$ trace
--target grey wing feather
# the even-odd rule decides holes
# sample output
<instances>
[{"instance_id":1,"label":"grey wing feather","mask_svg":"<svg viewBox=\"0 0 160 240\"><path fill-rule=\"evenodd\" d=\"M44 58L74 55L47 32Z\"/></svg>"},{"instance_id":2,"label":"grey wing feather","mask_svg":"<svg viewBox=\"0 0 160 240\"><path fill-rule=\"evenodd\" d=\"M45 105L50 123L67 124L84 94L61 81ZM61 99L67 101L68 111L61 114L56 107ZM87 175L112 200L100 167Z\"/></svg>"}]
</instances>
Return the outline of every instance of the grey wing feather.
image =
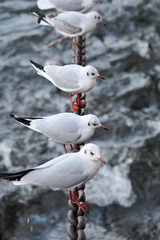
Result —
<instances>
[{"instance_id":1,"label":"grey wing feather","mask_svg":"<svg viewBox=\"0 0 160 240\"><path fill-rule=\"evenodd\" d=\"M51 1L56 7L57 8L67 11L81 11L83 10L82 1L83 0L75 0L77 1L73 0L75 1L71 0L65 0L67 1L61 0L51 0Z\"/></svg>"},{"instance_id":2,"label":"grey wing feather","mask_svg":"<svg viewBox=\"0 0 160 240\"><path fill-rule=\"evenodd\" d=\"M48 66L44 67L44 71L45 70L47 75L52 79L53 79L53 83L59 88L63 90L64 88L64 91L68 89L68 92L71 92L71 89L80 89L81 87L81 86L78 80L79 80L79 74L77 74L79 70L80 66L76 65L78 66L75 65L75 67L77 71L72 71L72 69L68 67L65 67L65 70L64 70L60 68L58 69L60 70L56 70L59 68L52 66ZM52 82L50 79L49 80Z\"/></svg>"},{"instance_id":3,"label":"grey wing feather","mask_svg":"<svg viewBox=\"0 0 160 240\"><path fill-rule=\"evenodd\" d=\"M33 184L46 186L56 188L70 188L80 184L81 183L85 181L89 178L89 174L85 171L84 165L85 165L83 161L78 155L79 154L65 154L42 165L36 168L34 171L30 172L21 179L23 183L29 183Z\"/></svg>"},{"instance_id":4,"label":"grey wing feather","mask_svg":"<svg viewBox=\"0 0 160 240\"><path fill-rule=\"evenodd\" d=\"M74 118L68 116L68 114L62 116L61 118L61 115L59 115L51 117L46 117L42 119L33 120L31 123L30 128L39 132L40 132L46 136L50 139L60 143L72 143L79 139L81 136L81 134L79 130L79 126L78 122L73 119Z\"/></svg>"},{"instance_id":5,"label":"grey wing feather","mask_svg":"<svg viewBox=\"0 0 160 240\"><path fill-rule=\"evenodd\" d=\"M79 128L78 123L77 123L71 119L68 121L64 121L64 119L57 119L59 120L52 123L51 122L51 126L48 126L50 130L50 131L47 132L48 136L50 135L50 138L57 142L62 143L72 143L79 139L81 136L80 131L79 133Z\"/></svg>"},{"instance_id":6,"label":"grey wing feather","mask_svg":"<svg viewBox=\"0 0 160 240\"><path fill-rule=\"evenodd\" d=\"M60 31L70 34L76 34L81 32L82 30L81 28L74 26L61 19L55 19L55 23L54 24L58 31Z\"/></svg>"}]
</instances>

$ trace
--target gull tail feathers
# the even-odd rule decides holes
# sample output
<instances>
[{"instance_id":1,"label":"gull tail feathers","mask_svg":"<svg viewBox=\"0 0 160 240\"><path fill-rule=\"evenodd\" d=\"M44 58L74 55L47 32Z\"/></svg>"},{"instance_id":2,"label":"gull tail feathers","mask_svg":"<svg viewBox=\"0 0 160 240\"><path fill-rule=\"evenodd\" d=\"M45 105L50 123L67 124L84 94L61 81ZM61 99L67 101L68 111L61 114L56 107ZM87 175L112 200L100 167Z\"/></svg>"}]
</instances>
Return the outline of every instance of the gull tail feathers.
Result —
<instances>
[{"instance_id":1,"label":"gull tail feathers","mask_svg":"<svg viewBox=\"0 0 160 240\"><path fill-rule=\"evenodd\" d=\"M14 119L24 125L29 127L32 120L31 119L27 119L25 118L19 117L13 114L10 114L10 117Z\"/></svg>"},{"instance_id":2,"label":"gull tail feathers","mask_svg":"<svg viewBox=\"0 0 160 240\"><path fill-rule=\"evenodd\" d=\"M22 177L23 177L30 172L34 170L35 169L31 169L27 170L15 173L0 173L0 179L4 179L6 180L13 181L15 185L17 183L17 185L20 184L26 184L24 183L18 183L19 182L20 182Z\"/></svg>"},{"instance_id":3,"label":"gull tail feathers","mask_svg":"<svg viewBox=\"0 0 160 240\"><path fill-rule=\"evenodd\" d=\"M30 61L32 65L37 71L38 74L43 76L42 72L45 72L44 67L42 65L38 64L31 60Z\"/></svg>"},{"instance_id":4,"label":"gull tail feathers","mask_svg":"<svg viewBox=\"0 0 160 240\"><path fill-rule=\"evenodd\" d=\"M48 79L48 76L45 71L43 66L34 62L35 61L30 60L30 61L32 65L36 70L38 75L42 76Z\"/></svg>"},{"instance_id":5,"label":"gull tail feathers","mask_svg":"<svg viewBox=\"0 0 160 240\"><path fill-rule=\"evenodd\" d=\"M32 127L33 124L31 123L35 121L33 120L37 121L36 120L44 119L39 117L40 118L25 118L17 116L13 114L10 114L10 117L14 119L18 122L27 127L38 132L41 132L33 126Z\"/></svg>"},{"instance_id":6,"label":"gull tail feathers","mask_svg":"<svg viewBox=\"0 0 160 240\"><path fill-rule=\"evenodd\" d=\"M48 0L38 0L37 3L38 8L42 10L46 10L55 8L55 6Z\"/></svg>"},{"instance_id":7,"label":"gull tail feathers","mask_svg":"<svg viewBox=\"0 0 160 240\"><path fill-rule=\"evenodd\" d=\"M48 25L50 24L46 21L46 17L45 14L44 14L40 12L35 10L35 11L32 12L34 16L35 15L37 18L38 16L37 22L38 24L43 25Z\"/></svg>"},{"instance_id":8,"label":"gull tail feathers","mask_svg":"<svg viewBox=\"0 0 160 240\"><path fill-rule=\"evenodd\" d=\"M52 82L52 80L48 74L46 72L43 66L34 62L35 61L30 60L30 61L32 65L36 70L38 75L42 76Z\"/></svg>"},{"instance_id":9,"label":"gull tail feathers","mask_svg":"<svg viewBox=\"0 0 160 240\"><path fill-rule=\"evenodd\" d=\"M38 17L37 23L41 25L48 26L54 26L53 22L50 20L56 16L58 15L56 14L52 14L46 15L38 11L34 11L31 13L37 17Z\"/></svg>"}]
</instances>

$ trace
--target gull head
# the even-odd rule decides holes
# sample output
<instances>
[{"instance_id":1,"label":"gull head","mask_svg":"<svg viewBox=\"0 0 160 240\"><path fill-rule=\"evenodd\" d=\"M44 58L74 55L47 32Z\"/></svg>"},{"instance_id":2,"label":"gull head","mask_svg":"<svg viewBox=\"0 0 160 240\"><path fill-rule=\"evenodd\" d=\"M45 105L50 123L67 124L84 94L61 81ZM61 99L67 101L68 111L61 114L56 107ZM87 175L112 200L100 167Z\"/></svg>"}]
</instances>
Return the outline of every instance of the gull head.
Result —
<instances>
[{"instance_id":1,"label":"gull head","mask_svg":"<svg viewBox=\"0 0 160 240\"><path fill-rule=\"evenodd\" d=\"M105 164L105 163L104 159L100 157L100 150L98 146L94 144L90 143L87 144L83 147L82 148L80 151L82 153L86 156L89 161L98 162L98 163L101 162Z\"/></svg>"},{"instance_id":2,"label":"gull head","mask_svg":"<svg viewBox=\"0 0 160 240\"><path fill-rule=\"evenodd\" d=\"M83 68L84 74L85 74L87 78L91 79L96 80L97 77L103 79L105 79L101 76L100 76L97 70L97 69L92 66L89 65Z\"/></svg>"},{"instance_id":3,"label":"gull head","mask_svg":"<svg viewBox=\"0 0 160 240\"><path fill-rule=\"evenodd\" d=\"M103 126L102 125L100 121L97 116L96 116L92 114L88 114L88 115L84 115L84 118L86 116L87 120L86 118L87 122L87 125L91 128L96 129L97 128L101 128L105 130L109 130L105 127Z\"/></svg>"},{"instance_id":4,"label":"gull head","mask_svg":"<svg viewBox=\"0 0 160 240\"><path fill-rule=\"evenodd\" d=\"M96 23L100 23L104 25L105 25L105 24L101 16L98 12L94 11L93 11L89 13L91 19L96 25Z\"/></svg>"}]
</instances>

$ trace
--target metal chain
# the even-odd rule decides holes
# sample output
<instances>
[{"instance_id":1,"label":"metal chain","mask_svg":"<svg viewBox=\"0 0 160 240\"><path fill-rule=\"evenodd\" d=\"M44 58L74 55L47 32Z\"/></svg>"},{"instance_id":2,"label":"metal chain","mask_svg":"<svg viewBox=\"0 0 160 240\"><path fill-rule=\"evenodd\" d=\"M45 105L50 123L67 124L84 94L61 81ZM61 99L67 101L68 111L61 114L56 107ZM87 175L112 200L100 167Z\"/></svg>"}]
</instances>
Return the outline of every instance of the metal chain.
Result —
<instances>
[{"instance_id":1,"label":"metal chain","mask_svg":"<svg viewBox=\"0 0 160 240\"><path fill-rule=\"evenodd\" d=\"M84 213L78 206L74 204L69 200L68 203L70 208L68 212L68 219L69 223L67 231L69 236L70 240L86 240L86 237L84 231L86 225L84 217ZM73 39L72 44L73 42L73 63L76 64L84 66L86 65L86 59L85 40L85 36L81 36ZM85 115L86 113L85 109L86 105L85 106L86 93L82 93L80 94L79 95L80 99L83 103L84 100L84 104L80 105L78 110L77 110L73 113L80 115ZM76 192L78 197L79 202L84 203L85 201L85 195L84 191L85 187L85 183L76 188ZM72 102L77 105L77 96L76 94L72 94ZM85 144L83 143L81 144L77 144L73 146L75 150L80 150L80 148Z\"/></svg>"}]
</instances>

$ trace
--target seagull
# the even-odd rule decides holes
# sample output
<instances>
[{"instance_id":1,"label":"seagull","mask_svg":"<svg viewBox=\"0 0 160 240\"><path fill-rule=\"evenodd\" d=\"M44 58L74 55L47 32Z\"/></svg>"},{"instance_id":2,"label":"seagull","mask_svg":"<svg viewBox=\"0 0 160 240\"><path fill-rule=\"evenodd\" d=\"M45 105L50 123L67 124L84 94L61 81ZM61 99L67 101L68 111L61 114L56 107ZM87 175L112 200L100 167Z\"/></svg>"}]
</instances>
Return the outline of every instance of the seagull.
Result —
<instances>
[{"instance_id":1,"label":"seagull","mask_svg":"<svg viewBox=\"0 0 160 240\"><path fill-rule=\"evenodd\" d=\"M38 0L37 3L38 8L42 10L54 9L55 8L59 11L61 12L66 11L71 11L86 12L90 10L90 9L94 7L96 0L63 0ZM96 1L101 2L101 0L98 0Z\"/></svg>"},{"instance_id":2,"label":"seagull","mask_svg":"<svg viewBox=\"0 0 160 240\"><path fill-rule=\"evenodd\" d=\"M100 168L101 162L105 164L104 159L100 157L100 150L98 146L94 144L90 143L82 147L79 152L75 153L64 154L45 163L41 165L21 172L13 173L0 173L0 178L5 179L11 181L16 185L27 185L29 184L33 185L44 186L52 188L56 188L69 189L70 201L73 203L78 205L84 212L86 214L87 210L85 206L79 202L75 189L78 185L85 183L95 176ZM74 198L71 196L73 191Z\"/></svg>"},{"instance_id":3,"label":"seagull","mask_svg":"<svg viewBox=\"0 0 160 240\"><path fill-rule=\"evenodd\" d=\"M89 91L96 85L96 78L104 79L103 77L99 75L97 69L92 66L89 65L84 67L80 65L74 64L73 64L62 66L53 65L43 66L34 62L34 61L30 60L31 63L33 67L37 70L37 74L38 74L44 77L54 84L55 86L63 91L68 92L70 93L71 107L73 112L79 108L76 105L72 103L72 93L77 93L77 97L78 105L81 105L81 103L78 92L79 93L81 93Z\"/></svg>"},{"instance_id":4,"label":"seagull","mask_svg":"<svg viewBox=\"0 0 160 240\"><path fill-rule=\"evenodd\" d=\"M60 13L58 14L49 14L45 15L36 11L32 13L38 17L37 23L41 25L49 26L55 28L56 31L66 37L70 37L71 38L84 35L85 34L92 31L96 26L97 23L105 24L100 15L100 14L94 11L87 13L82 13L74 11Z\"/></svg>"},{"instance_id":5,"label":"seagull","mask_svg":"<svg viewBox=\"0 0 160 240\"><path fill-rule=\"evenodd\" d=\"M96 128L101 128L105 130L109 130L107 128L102 125L100 121L95 115L91 114L89 114L82 116L72 113L61 113L54 115L45 117L33 118L28 117L24 118L11 114L10 115L11 117L23 125L48 137L50 140L63 144L64 149L67 154L67 152L65 146L65 144L70 144L71 148L71 150L74 150L71 144L79 144L84 142L91 138L94 133Z\"/></svg>"}]
</instances>

